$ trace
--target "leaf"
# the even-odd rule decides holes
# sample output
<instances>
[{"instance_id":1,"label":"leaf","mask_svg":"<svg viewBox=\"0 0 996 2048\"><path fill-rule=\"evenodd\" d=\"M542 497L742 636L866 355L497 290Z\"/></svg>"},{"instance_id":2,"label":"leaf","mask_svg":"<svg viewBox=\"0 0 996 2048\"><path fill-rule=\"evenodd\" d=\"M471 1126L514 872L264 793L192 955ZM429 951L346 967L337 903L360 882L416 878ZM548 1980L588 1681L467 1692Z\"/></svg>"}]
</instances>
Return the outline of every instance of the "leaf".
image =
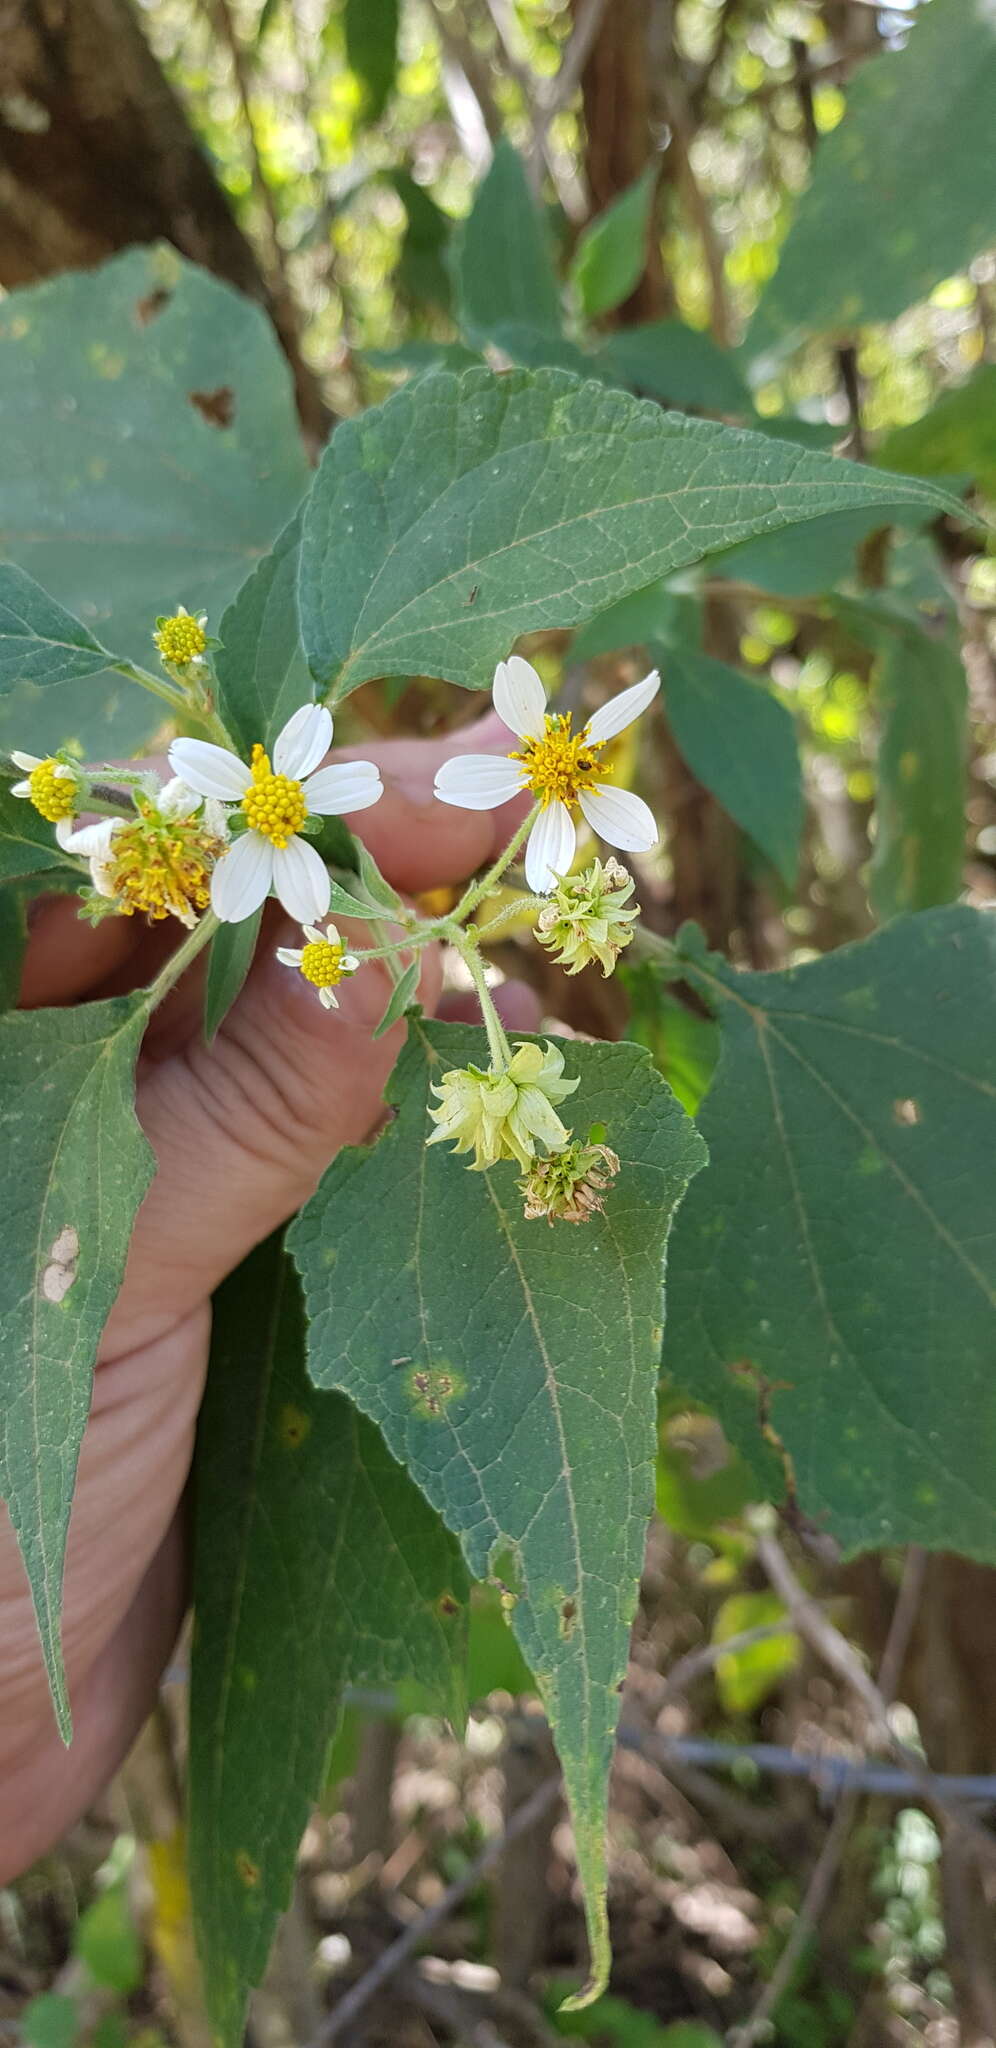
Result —
<instances>
[{"instance_id":1,"label":"leaf","mask_svg":"<svg viewBox=\"0 0 996 2048\"><path fill-rule=\"evenodd\" d=\"M333 879L331 885L330 913L334 918L341 917L355 918L370 922L382 921L386 913L383 906L362 900L352 894Z\"/></svg>"},{"instance_id":2,"label":"leaf","mask_svg":"<svg viewBox=\"0 0 996 2048\"><path fill-rule=\"evenodd\" d=\"M682 409L692 407L715 412L751 415L753 408L748 389L732 356L718 346L709 334L692 328L677 319L630 326L606 337L599 352L600 361L615 379L666 405Z\"/></svg>"},{"instance_id":3,"label":"leaf","mask_svg":"<svg viewBox=\"0 0 996 2048\"><path fill-rule=\"evenodd\" d=\"M690 1116L695 1116L713 1078L719 1055L719 1031L714 1019L692 1010L662 986L651 962L630 960L624 954L619 971L631 1003L626 1036L647 1047L657 1067Z\"/></svg>"},{"instance_id":4,"label":"leaf","mask_svg":"<svg viewBox=\"0 0 996 2048\"><path fill-rule=\"evenodd\" d=\"M372 1034L375 1039L385 1035L405 1014L416 998L421 969L421 960L417 955L405 969L393 989L385 1009Z\"/></svg>"},{"instance_id":5,"label":"leaf","mask_svg":"<svg viewBox=\"0 0 996 2048\"><path fill-rule=\"evenodd\" d=\"M500 1579L516 1596L511 1623L543 1698L564 1767L588 1912L593 1980L603 1983L607 1962L604 1837L606 1780L650 1503L655 1442L655 1344L660 1325L662 1260L670 1214L705 1157L697 1135L643 1053L628 1045L571 1045L570 1065L583 1079L569 1113L579 1131L603 1121L624 1164L600 1217L581 1230L525 1222L513 1165L477 1175L426 1143L429 1081L448 1068L484 1058L481 1031L422 1022L413 1025L387 1094L399 1114L372 1149L342 1152L290 1232L289 1244L302 1275L309 1318L309 1371L319 1385L340 1387L382 1428L387 1443L461 1541L471 1573Z\"/></svg>"},{"instance_id":6,"label":"leaf","mask_svg":"<svg viewBox=\"0 0 996 2048\"><path fill-rule=\"evenodd\" d=\"M618 307L635 289L645 269L653 203L659 172L655 162L605 210L581 232L571 265L570 278L585 316L592 320Z\"/></svg>"},{"instance_id":7,"label":"leaf","mask_svg":"<svg viewBox=\"0 0 996 2048\"><path fill-rule=\"evenodd\" d=\"M220 715L238 749L247 756L257 741L270 748L287 718L314 695L300 639L296 590L300 540L300 511L279 536L270 553L259 563L225 612L218 627L221 644L214 657Z\"/></svg>"},{"instance_id":8,"label":"leaf","mask_svg":"<svg viewBox=\"0 0 996 2048\"><path fill-rule=\"evenodd\" d=\"M948 639L910 631L893 634L877 677L875 694L882 723L877 765L876 839L869 879L869 896L877 917L884 921L902 911L920 910L956 899L962 886L966 838L967 690L965 671L957 646Z\"/></svg>"},{"instance_id":9,"label":"leaf","mask_svg":"<svg viewBox=\"0 0 996 2048\"><path fill-rule=\"evenodd\" d=\"M148 666L154 659L151 636L157 614L174 612L177 604L208 611L212 629L250 570L285 524L307 487L309 475L297 428L289 370L264 311L164 246L130 250L100 268L11 292L0 307L0 424L4 453L0 487L2 550L118 654ZM162 705L113 674L13 694L4 709L0 738L42 754L69 738L91 759L131 753L162 724Z\"/></svg>"},{"instance_id":10,"label":"leaf","mask_svg":"<svg viewBox=\"0 0 996 2048\"><path fill-rule=\"evenodd\" d=\"M452 278L447 258L454 227L453 219L439 207L427 189L418 183L403 168L396 168L384 174L406 209L407 221L395 271L395 285L419 306L433 305L449 313L452 299ZM456 344L436 344L471 361L476 359ZM418 349L419 343L410 343L408 347Z\"/></svg>"},{"instance_id":11,"label":"leaf","mask_svg":"<svg viewBox=\"0 0 996 2048\"><path fill-rule=\"evenodd\" d=\"M804 807L800 759L792 714L763 687L729 666L690 649L672 647L651 651L662 669L666 712L676 744L691 771L770 860L790 890L797 880Z\"/></svg>"},{"instance_id":12,"label":"leaf","mask_svg":"<svg viewBox=\"0 0 996 2048\"><path fill-rule=\"evenodd\" d=\"M848 332L866 321L890 321L987 248L996 234L996 162L992 149L992 111L996 93L996 17L974 0L943 0L916 12L905 48L866 61L850 83L845 118L816 148L810 185L802 197L777 269L761 299L744 348L750 356L790 347L808 333Z\"/></svg>"},{"instance_id":13,"label":"leaf","mask_svg":"<svg viewBox=\"0 0 996 2048\"><path fill-rule=\"evenodd\" d=\"M9 887L0 888L0 1012L11 1009L18 1000L27 932L25 892Z\"/></svg>"},{"instance_id":14,"label":"leaf","mask_svg":"<svg viewBox=\"0 0 996 2048\"><path fill-rule=\"evenodd\" d=\"M20 684L35 688L84 678L105 669L114 659L79 621L58 605L38 583L8 562L0 562L0 693L8 694Z\"/></svg>"},{"instance_id":15,"label":"leaf","mask_svg":"<svg viewBox=\"0 0 996 2048\"><path fill-rule=\"evenodd\" d=\"M996 496L996 364L982 364L961 384L942 393L927 413L915 423L893 429L882 438L876 451L876 460L896 469L921 475L971 479L990 497Z\"/></svg>"},{"instance_id":16,"label":"leaf","mask_svg":"<svg viewBox=\"0 0 996 2048\"><path fill-rule=\"evenodd\" d=\"M835 1533L846 1551L908 1541L996 1560L996 1386L992 1375L995 1242L989 1225L996 1132L996 1043L988 1025L996 966L996 925L982 913L953 906L902 919L865 941L783 973L738 974L703 950L694 929L680 935L684 975L717 1009L724 1034L722 1064L699 1118L712 1164L682 1209L672 1253L666 1368L691 1394L716 1409L729 1438L756 1467L760 1450L759 1402L793 1465L801 1508Z\"/></svg>"},{"instance_id":17,"label":"leaf","mask_svg":"<svg viewBox=\"0 0 996 2048\"><path fill-rule=\"evenodd\" d=\"M261 1977L279 1914L288 1902L300 1837L319 1790L344 1687L417 1678L439 1712L462 1718L462 1671L469 1589L457 1546L384 1447L378 1433L343 1397L315 1391L304 1372L304 1326L298 1284L277 1236L257 1248L216 1295L211 1365L197 1439L194 1586L196 1623L192 1658L190 1758L190 1876L208 2009L219 2038L229 2048L241 2042L247 1991Z\"/></svg>"},{"instance_id":18,"label":"leaf","mask_svg":"<svg viewBox=\"0 0 996 2048\"><path fill-rule=\"evenodd\" d=\"M916 524L915 516L902 505L883 504L869 509L832 513L802 526L762 536L715 555L709 567L714 575L750 584L771 594L789 597L805 597L824 593L853 575L858 549L871 533L893 524Z\"/></svg>"},{"instance_id":19,"label":"leaf","mask_svg":"<svg viewBox=\"0 0 996 2048\"><path fill-rule=\"evenodd\" d=\"M371 902L380 908L382 914L403 920L407 914L402 898L382 874L377 864L362 841L357 839L355 846L357 870L360 881Z\"/></svg>"},{"instance_id":20,"label":"leaf","mask_svg":"<svg viewBox=\"0 0 996 2048\"><path fill-rule=\"evenodd\" d=\"M29 2048L73 2048L77 2038L78 2016L76 2001L65 1994L50 1992L39 1994L27 2001L20 2014L20 2027Z\"/></svg>"},{"instance_id":21,"label":"leaf","mask_svg":"<svg viewBox=\"0 0 996 2048\"><path fill-rule=\"evenodd\" d=\"M0 783L0 882L71 870L71 860L56 842L52 825L42 818L29 801L12 795L9 783Z\"/></svg>"},{"instance_id":22,"label":"leaf","mask_svg":"<svg viewBox=\"0 0 996 2048\"><path fill-rule=\"evenodd\" d=\"M490 167L477 190L471 212L454 239L454 269L459 320L466 338L474 343L491 338L496 325L520 320L526 327L557 335L561 326L560 296L546 221L530 189L521 160L509 142L502 138L496 145Z\"/></svg>"},{"instance_id":23,"label":"leaf","mask_svg":"<svg viewBox=\"0 0 996 2048\"><path fill-rule=\"evenodd\" d=\"M143 1949L130 1910L126 1883L123 1878L104 1889L80 1915L73 1938L73 1947L76 1955L86 1966L94 1983L122 1994L130 1993L141 1983L144 1973Z\"/></svg>"},{"instance_id":24,"label":"leaf","mask_svg":"<svg viewBox=\"0 0 996 2048\"><path fill-rule=\"evenodd\" d=\"M69 1740L70 1716L59 1638L64 1553L80 1443L89 1410L94 1359L107 1316L119 1290L134 1218L152 1176L152 1153L133 1113L133 1072L148 1008L143 995L62 1009L8 1014L0 1019L0 1126L3 1167L0 1207L5 1219L4 1257L0 1271L0 1356L3 1360L0 1411L0 1495L7 1505L29 1579L60 1731Z\"/></svg>"},{"instance_id":25,"label":"leaf","mask_svg":"<svg viewBox=\"0 0 996 2048\"><path fill-rule=\"evenodd\" d=\"M236 924L221 924L210 943L205 988L204 1036L209 1045L241 991L253 961L262 919L262 905L255 913Z\"/></svg>"},{"instance_id":26,"label":"leaf","mask_svg":"<svg viewBox=\"0 0 996 2048\"><path fill-rule=\"evenodd\" d=\"M715 1669L717 1691L723 1712L730 1715L752 1714L774 1693L799 1661L799 1641L790 1628L781 1633L729 1652L718 1660ZM778 1624L786 1619L786 1610L776 1595L768 1590L733 1594L722 1602L714 1618L711 1638L714 1645L757 1628Z\"/></svg>"},{"instance_id":27,"label":"leaf","mask_svg":"<svg viewBox=\"0 0 996 2048\"><path fill-rule=\"evenodd\" d=\"M364 90L363 109L363 125L370 126L379 121L395 88L397 76L400 0L345 0L343 15L346 56L349 67L361 82Z\"/></svg>"},{"instance_id":28,"label":"leaf","mask_svg":"<svg viewBox=\"0 0 996 2048\"><path fill-rule=\"evenodd\" d=\"M903 501L951 510L951 502L930 483L891 476L716 423L676 415L556 371L468 372L458 379L445 372L420 379L359 419L344 421L332 438L304 511L299 599L302 635L313 675L339 698L369 677L429 673L478 689L490 685L495 665L524 631L578 625L623 596L742 537L837 509Z\"/></svg>"},{"instance_id":29,"label":"leaf","mask_svg":"<svg viewBox=\"0 0 996 2048\"><path fill-rule=\"evenodd\" d=\"M702 641L702 608L695 598L661 580L611 606L594 619L575 636L571 651L572 661L587 661L609 652L635 645L647 646L652 642L664 642L668 648L675 642L696 646Z\"/></svg>"}]
</instances>

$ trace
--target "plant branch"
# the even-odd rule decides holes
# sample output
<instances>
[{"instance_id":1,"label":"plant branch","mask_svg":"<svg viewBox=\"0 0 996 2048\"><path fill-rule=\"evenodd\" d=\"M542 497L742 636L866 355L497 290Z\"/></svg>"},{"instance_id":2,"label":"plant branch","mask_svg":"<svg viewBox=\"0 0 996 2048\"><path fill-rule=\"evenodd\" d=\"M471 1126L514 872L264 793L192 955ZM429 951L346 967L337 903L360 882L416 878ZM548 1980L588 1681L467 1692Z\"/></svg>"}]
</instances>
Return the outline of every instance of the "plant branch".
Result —
<instances>
[{"instance_id":1,"label":"plant branch","mask_svg":"<svg viewBox=\"0 0 996 2048\"><path fill-rule=\"evenodd\" d=\"M470 914L490 892L512 862L528 835L539 814L540 807L537 803L522 821L495 861L478 882L471 885L451 914L448 922L462 925Z\"/></svg>"},{"instance_id":2,"label":"plant branch","mask_svg":"<svg viewBox=\"0 0 996 2048\"><path fill-rule=\"evenodd\" d=\"M145 993L147 1010L150 1014L165 998L217 931L220 920L209 910L202 915L197 924L166 962Z\"/></svg>"}]
</instances>

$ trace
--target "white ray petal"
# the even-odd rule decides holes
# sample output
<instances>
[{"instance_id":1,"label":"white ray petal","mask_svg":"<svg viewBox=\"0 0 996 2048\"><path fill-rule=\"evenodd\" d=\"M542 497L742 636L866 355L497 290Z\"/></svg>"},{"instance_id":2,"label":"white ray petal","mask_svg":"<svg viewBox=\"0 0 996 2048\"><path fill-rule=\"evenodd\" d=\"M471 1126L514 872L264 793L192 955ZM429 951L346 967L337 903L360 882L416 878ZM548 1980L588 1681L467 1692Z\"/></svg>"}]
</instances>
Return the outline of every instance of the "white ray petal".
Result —
<instances>
[{"instance_id":1,"label":"white ray petal","mask_svg":"<svg viewBox=\"0 0 996 2048\"><path fill-rule=\"evenodd\" d=\"M210 742L182 738L173 742L168 752L169 763L175 775L201 795L231 802L239 801L251 785L252 778L248 767L231 752Z\"/></svg>"},{"instance_id":2,"label":"white ray petal","mask_svg":"<svg viewBox=\"0 0 996 2048\"><path fill-rule=\"evenodd\" d=\"M383 786L377 765L363 761L349 761L334 764L319 770L308 778L304 791L308 812L313 815L340 815L369 808L383 795Z\"/></svg>"},{"instance_id":3,"label":"white ray petal","mask_svg":"<svg viewBox=\"0 0 996 2048\"><path fill-rule=\"evenodd\" d=\"M324 987L319 989L318 993L321 1004L327 1009L336 1009L339 1007L338 1002L332 987Z\"/></svg>"},{"instance_id":4,"label":"white ray petal","mask_svg":"<svg viewBox=\"0 0 996 2048\"><path fill-rule=\"evenodd\" d=\"M275 772L297 780L302 780L317 768L331 744L333 729L332 715L324 705L306 704L293 714L281 730L273 748L273 767Z\"/></svg>"},{"instance_id":5,"label":"white ray petal","mask_svg":"<svg viewBox=\"0 0 996 2048\"><path fill-rule=\"evenodd\" d=\"M435 778L435 794L437 799L454 806L474 810L489 810L497 807L514 797L525 785L523 767L508 757L482 754L470 754L451 758L440 767Z\"/></svg>"},{"instance_id":6,"label":"white ray petal","mask_svg":"<svg viewBox=\"0 0 996 2048\"><path fill-rule=\"evenodd\" d=\"M23 798L29 798L31 793L30 777L11 785L9 793L14 797Z\"/></svg>"},{"instance_id":7,"label":"white ray petal","mask_svg":"<svg viewBox=\"0 0 996 2048\"><path fill-rule=\"evenodd\" d=\"M18 768L29 773L42 764L42 757L37 757L31 754L16 750L11 750L10 758Z\"/></svg>"},{"instance_id":8,"label":"white ray petal","mask_svg":"<svg viewBox=\"0 0 996 2048\"><path fill-rule=\"evenodd\" d=\"M275 951L277 960L281 963L299 969L302 957L303 949L295 949L284 947L278 947Z\"/></svg>"},{"instance_id":9,"label":"white ray petal","mask_svg":"<svg viewBox=\"0 0 996 2048\"><path fill-rule=\"evenodd\" d=\"M201 795L186 783L182 777L175 776L158 792L157 807L164 816L182 818L189 816L201 803Z\"/></svg>"},{"instance_id":10,"label":"white ray petal","mask_svg":"<svg viewBox=\"0 0 996 2048\"><path fill-rule=\"evenodd\" d=\"M248 832L235 842L214 868L211 878L211 906L218 918L224 923L237 923L251 916L267 897L273 878L273 846L263 836L253 832Z\"/></svg>"},{"instance_id":11,"label":"white ray petal","mask_svg":"<svg viewBox=\"0 0 996 2048\"><path fill-rule=\"evenodd\" d=\"M576 831L567 805L555 801L544 808L530 833L525 852L525 871L527 884L532 893L549 893L555 887L558 878L569 871L576 847Z\"/></svg>"},{"instance_id":12,"label":"white ray petal","mask_svg":"<svg viewBox=\"0 0 996 2048\"><path fill-rule=\"evenodd\" d=\"M580 807L589 825L607 843L624 851L647 852L657 845L659 836L656 820L648 805L633 792L613 788L608 785L599 785L593 790L581 792L579 798Z\"/></svg>"},{"instance_id":13,"label":"white ray petal","mask_svg":"<svg viewBox=\"0 0 996 2048\"><path fill-rule=\"evenodd\" d=\"M610 739L623 730L645 711L660 689L660 678L656 669L640 681L619 693L598 708L586 726L586 736L591 742L600 743Z\"/></svg>"},{"instance_id":14,"label":"white ray petal","mask_svg":"<svg viewBox=\"0 0 996 2048\"><path fill-rule=\"evenodd\" d=\"M303 838L294 835L283 849L276 848L273 852L273 885L280 902L289 915L300 923L321 917L328 911L331 894L331 884L328 871L316 848Z\"/></svg>"},{"instance_id":15,"label":"white ray petal","mask_svg":"<svg viewBox=\"0 0 996 2048\"><path fill-rule=\"evenodd\" d=\"M106 857L115 833L126 820L119 818L104 818L96 823L73 830L71 820L60 821L56 828L57 843L65 850L88 859L101 859Z\"/></svg>"},{"instance_id":16,"label":"white ray petal","mask_svg":"<svg viewBox=\"0 0 996 2048\"><path fill-rule=\"evenodd\" d=\"M524 738L542 735L547 705L546 691L536 670L524 658L514 655L496 667L493 688L493 703L499 716L512 732Z\"/></svg>"}]
</instances>

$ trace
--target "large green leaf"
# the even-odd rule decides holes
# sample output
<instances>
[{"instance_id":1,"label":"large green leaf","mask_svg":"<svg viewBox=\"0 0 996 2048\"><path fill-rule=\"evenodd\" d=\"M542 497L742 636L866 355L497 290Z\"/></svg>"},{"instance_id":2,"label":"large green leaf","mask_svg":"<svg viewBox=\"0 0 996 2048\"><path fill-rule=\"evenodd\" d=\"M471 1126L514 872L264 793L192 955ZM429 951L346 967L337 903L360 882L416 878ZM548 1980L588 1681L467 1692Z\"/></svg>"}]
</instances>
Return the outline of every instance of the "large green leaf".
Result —
<instances>
[{"instance_id":1,"label":"large green leaf","mask_svg":"<svg viewBox=\"0 0 996 2048\"><path fill-rule=\"evenodd\" d=\"M268 555L258 564L223 615L218 632L222 644L214 657L218 688L218 710L233 740L247 756L256 741L271 747L285 720L314 694L300 640L296 589L301 516L298 512L283 531Z\"/></svg>"},{"instance_id":2,"label":"large green leaf","mask_svg":"<svg viewBox=\"0 0 996 2048\"><path fill-rule=\"evenodd\" d=\"M788 711L762 686L730 666L698 652L673 646L651 650L661 666L667 715L676 744L693 773L772 862L789 888L796 883L804 808L800 763L794 723Z\"/></svg>"},{"instance_id":3,"label":"large green leaf","mask_svg":"<svg viewBox=\"0 0 996 2048\"><path fill-rule=\"evenodd\" d=\"M118 654L147 665L155 659L150 636L158 613L206 608L215 629L223 609L288 518L306 488L308 473L296 426L289 372L263 310L164 247L131 250L99 269L12 292L0 307L0 551L26 570ZM162 721L157 701L113 675L48 685L43 696L18 691L3 709L3 742L41 753L70 738L91 758L126 753L144 742Z\"/></svg>"},{"instance_id":4,"label":"large green leaf","mask_svg":"<svg viewBox=\"0 0 996 2048\"><path fill-rule=\"evenodd\" d=\"M561 325L559 291L546 221L530 189L521 160L509 142L499 140L491 164L476 193L472 210L455 240L454 259L457 301L462 330L472 342L489 339L504 322L521 321L527 327L557 335Z\"/></svg>"},{"instance_id":5,"label":"large green leaf","mask_svg":"<svg viewBox=\"0 0 996 2048\"><path fill-rule=\"evenodd\" d=\"M857 554L862 543L876 530L896 523L916 523L916 515L901 503L833 513L800 526L761 536L715 555L710 565L713 574L739 582L749 583L766 592L787 597L806 597L827 592L854 575Z\"/></svg>"},{"instance_id":6,"label":"large green leaf","mask_svg":"<svg viewBox=\"0 0 996 2048\"><path fill-rule=\"evenodd\" d=\"M602 366L618 381L675 408L693 407L724 413L749 414L752 409L749 393L734 359L717 345L709 334L692 328L675 318L622 329L606 338L599 353Z\"/></svg>"},{"instance_id":7,"label":"large green leaf","mask_svg":"<svg viewBox=\"0 0 996 2048\"><path fill-rule=\"evenodd\" d=\"M246 1995L264 1969L278 1916L288 1901L299 1840L321 1783L324 1758L338 1718L344 1685L415 1680L439 1711L461 1718L469 1587L457 1545L384 1446L375 1428L340 1395L317 1392L304 1373L305 1329L296 1277L277 1236L258 1248L219 1291L215 1303L211 1365L198 1434L190 1757L190 1875L208 2008L220 2041L232 2048L242 2041Z\"/></svg>"},{"instance_id":8,"label":"large green leaf","mask_svg":"<svg viewBox=\"0 0 996 2048\"><path fill-rule=\"evenodd\" d=\"M340 1388L380 1425L390 1447L460 1539L472 1574L497 1576L517 1595L512 1624L544 1699L563 1762L589 1916L593 1977L601 1982L606 1966L604 1823L606 1780L651 1496L655 1430L655 1347L661 1324L663 1256L670 1214L705 1155L697 1135L642 1050L623 1045L571 1045L568 1055L582 1085L569 1104L570 1121L579 1132L603 1122L623 1165L600 1217L582 1229L525 1221L513 1165L479 1175L427 1144L429 1083L451 1067L483 1059L482 1032L461 1027L416 1023L388 1089L399 1115L373 1149L341 1154L291 1231L290 1245L303 1277L310 1323L309 1371L320 1385Z\"/></svg>"},{"instance_id":9,"label":"large green leaf","mask_svg":"<svg viewBox=\"0 0 996 2048\"><path fill-rule=\"evenodd\" d=\"M58 605L38 583L10 563L0 563L0 694L7 694L21 684L39 687L81 679L104 670L112 658L79 621Z\"/></svg>"},{"instance_id":10,"label":"large green leaf","mask_svg":"<svg viewBox=\"0 0 996 2048\"><path fill-rule=\"evenodd\" d=\"M645 267L652 206L659 170L654 162L620 197L581 232L571 265L570 276L586 318L593 319L614 309L636 288Z\"/></svg>"},{"instance_id":11,"label":"large green leaf","mask_svg":"<svg viewBox=\"0 0 996 2048\"><path fill-rule=\"evenodd\" d=\"M299 602L302 636L314 677L340 697L366 679L388 674L424 673L483 688L519 633L543 627L575 626L655 578L742 538L849 506L902 502L950 508L951 500L921 479L901 479L721 424L674 414L557 371L471 372L458 378L446 373L424 377L363 417L343 423L332 439L304 510Z\"/></svg>"},{"instance_id":12,"label":"large green leaf","mask_svg":"<svg viewBox=\"0 0 996 2048\"><path fill-rule=\"evenodd\" d=\"M790 346L810 332L847 331L866 321L890 320L978 255L996 237L996 155L992 147L992 121L996 90L996 15L976 0L933 0L915 11L905 49L886 53L861 66L849 88L845 119L817 145L810 185L802 198L775 274L764 293L747 338L746 350L754 356Z\"/></svg>"},{"instance_id":13,"label":"large green leaf","mask_svg":"<svg viewBox=\"0 0 996 2048\"><path fill-rule=\"evenodd\" d=\"M719 1010L724 1048L718 1075L699 1117L712 1162L680 1212L672 1253L665 1366L684 1388L716 1409L728 1435L754 1464L774 1431L792 1462L802 1509L829 1527L847 1550L910 1541L996 1561L996 1235L996 1038L991 1027L996 968L996 921L968 908L952 907L902 918L869 940L784 973L740 975L683 936L683 974Z\"/></svg>"},{"instance_id":14,"label":"large green leaf","mask_svg":"<svg viewBox=\"0 0 996 2048\"><path fill-rule=\"evenodd\" d=\"M876 459L891 468L922 475L970 478L991 497L996 496L996 364L981 364L965 382L943 393L920 420L885 434L876 452Z\"/></svg>"},{"instance_id":15,"label":"large green leaf","mask_svg":"<svg viewBox=\"0 0 996 2048\"><path fill-rule=\"evenodd\" d=\"M0 1018L0 1117L4 1254L0 1271L0 1494L8 1508L30 1582L60 1729L68 1740L70 1721L59 1634L64 1553L80 1443L89 1409L94 1359L104 1324L120 1286L134 1217L152 1176L152 1154L133 1112L133 1073L146 1015L146 1002L140 995L66 1009L10 1014Z\"/></svg>"}]
</instances>

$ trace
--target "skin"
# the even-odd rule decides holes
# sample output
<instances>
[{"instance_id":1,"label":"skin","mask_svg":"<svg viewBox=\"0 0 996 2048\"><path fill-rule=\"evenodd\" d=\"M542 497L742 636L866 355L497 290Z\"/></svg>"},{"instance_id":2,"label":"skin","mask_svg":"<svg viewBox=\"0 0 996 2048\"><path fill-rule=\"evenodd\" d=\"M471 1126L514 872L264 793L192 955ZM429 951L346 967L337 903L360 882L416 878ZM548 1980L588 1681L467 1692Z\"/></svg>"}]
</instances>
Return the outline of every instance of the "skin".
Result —
<instances>
[{"instance_id":1,"label":"skin","mask_svg":"<svg viewBox=\"0 0 996 2048\"><path fill-rule=\"evenodd\" d=\"M200 1038L201 962L182 981L151 1022L139 1068L137 1110L158 1162L157 1175L139 1214L124 1282L102 1340L70 1531L64 1607L64 1643L76 1733L66 1750L55 1730L24 1572L5 1510L0 1517L0 1885L20 1874L74 1822L113 1774L150 1709L181 1620L186 1598L182 1501L208 1352L211 1293L251 1248L307 1199L340 1146L362 1141L379 1122L383 1086L401 1047L401 1025L376 1043L370 1036L390 986L375 963L339 988L340 1010L327 1013L301 978L275 961L273 947L299 941L299 933L273 906L250 979L209 1052ZM493 858L517 822L516 811L472 814L431 801L434 769L461 745L506 751L508 733L491 717L439 744L404 740L373 748L385 781L385 798L355 823L392 885L411 893L464 879ZM65 899L40 904L25 967L22 1001L28 1007L94 999L147 982L176 936L122 917L90 929ZM507 992L506 1019L515 1029L535 1028L533 998L514 988ZM439 997L439 961L426 955L420 998L431 1009ZM475 1014L451 1003L447 1014Z\"/></svg>"}]
</instances>

